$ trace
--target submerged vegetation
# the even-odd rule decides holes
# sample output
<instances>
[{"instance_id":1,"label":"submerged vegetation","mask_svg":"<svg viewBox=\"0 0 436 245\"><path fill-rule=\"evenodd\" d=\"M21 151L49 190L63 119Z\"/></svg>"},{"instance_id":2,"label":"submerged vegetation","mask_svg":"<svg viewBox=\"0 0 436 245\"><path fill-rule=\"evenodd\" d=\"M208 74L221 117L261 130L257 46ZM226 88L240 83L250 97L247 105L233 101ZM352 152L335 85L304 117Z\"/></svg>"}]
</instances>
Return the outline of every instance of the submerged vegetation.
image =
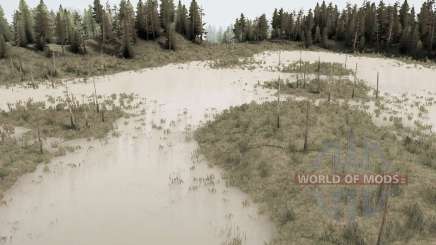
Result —
<instances>
[{"instance_id":1,"label":"submerged vegetation","mask_svg":"<svg viewBox=\"0 0 436 245\"><path fill-rule=\"evenodd\" d=\"M10 48L10 55L8 59L0 59L0 84L9 85L26 82L31 83L32 81L36 83L49 80L54 81L67 77L84 77L108 74L129 70L136 70L148 67L155 67L170 64L198 60L204 61L209 60L220 60L211 64L214 68L227 67L240 63L239 59L243 58L247 58L266 50L295 49L298 45L290 44L276 44L267 42L259 44L237 44L233 45L215 44L209 44L197 45L189 42L176 35L176 39L180 40L178 52L174 52L161 49L158 44L154 42L138 40L136 44L136 54L134 58L130 59L122 59L106 54L99 54L97 49L92 49L97 44L93 41L87 42L88 50L88 54L84 55L79 55L66 51L64 55L56 58L48 58L42 53L37 53L27 49L16 47Z\"/></svg>"},{"instance_id":2,"label":"submerged vegetation","mask_svg":"<svg viewBox=\"0 0 436 245\"><path fill-rule=\"evenodd\" d=\"M341 160L351 156L358 157L356 160L368 165L370 171L389 171L408 174L410 185L402 186L392 186L389 195L389 211L383 241L391 243L407 244L424 240L430 243L436 241L433 231L436 210L431 201L434 197L434 187L426 186L436 177L436 172L428 168L420 153L409 149L408 143L404 142L410 132L399 133L390 127L377 127L373 122L370 114L346 103L324 101L317 103L289 99L282 103L280 111L280 127L276 127L276 114L277 102L269 102L261 104L247 104L227 110L197 131L195 137L199 144L201 153L211 162L226 170L225 178L230 185L235 185L251 195L254 200L259 203L264 211L272 217L279 230L279 235L275 244L375 244L383 212L375 201L383 187L335 187L334 192L339 191L341 201L327 207L319 204L319 196L314 195L318 190L325 196L332 198L332 188L303 187L296 184L294 178L297 173L316 171L324 174L334 170L330 166L336 166L336 171L344 167L349 171L357 171L356 166L343 165ZM332 144L338 148L332 164L331 152L326 152L326 147ZM369 154L369 160L365 163L365 147L376 146ZM370 209L364 208L355 203L360 201L369 201ZM347 210L351 207L356 209L356 215L351 217ZM368 200L358 198L363 193L367 193ZM322 165L317 165L320 156ZM431 139L423 136L418 139ZM418 143L411 143L420 148ZM330 211L334 212L331 217Z\"/></svg>"},{"instance_id":3,"label":"submerged vegetation","mask_svg":"<svg viewBox=\"0 0 436 245\"><path fill-rule=\"evenodd\" d=\"M22 174L34 171L39 164L44 163L48 163L53 157L65 154L65 148L60 144L54 142L67 140L78 139L101 138L105 136L114 129L114 122L125 114L113 101L108 99L101 103L97 102L81 103L71 95L67 99L57 98L50 98L47 103L29 101L25 103L18 103L14 105L9 105L9 111L0 111L0 118L0 201L3 192L13 184ZM124 100L120 98L120 102Z\"/></svg>"},{"instance_id":4,"label":"submerged vegetation","mask_svg":"<svg viewBox=\"0 0 436 245\"><path fill-rule=\"evenodd\" d=\"M415 128L404 127L403 120L393 108L403 105L405 98L379 96L378 91L371 89L362 81L356 80L355 72L334 63L304 63L297 62L281 69L297 77L292 81L283 79L264 82L263 86L277 92L279 100L280 94L295 95L278 102L252 103L230 108L209 121L195 132L195 138L199 144L199 152L210 162L225 169L225 181L230 185L238 187L249 194L272 219L278 228L278 235L272 244L376 244L378 239L383 243L408 244L420 243L431 244L436 241L434 230L436 213L434 205L436 187L432 181L436 176L434 157L436 138L426 126L415 120ZM350 186L301 186L296 181L297 174L308 173L322 174L335 173L369 173L397 173L408 176L408 185ZM424 105L416 99L410 106L416 109L419 115L426 112L425 105L431 105L432 99L420 97ZM386 120L382 125L374 124L374 118L382 114ZM367 110L373 102L375 114ZM408 121L414 117L409 115ZM333 67L336 72L330 72Z\"/></svg>"}]
</instances>

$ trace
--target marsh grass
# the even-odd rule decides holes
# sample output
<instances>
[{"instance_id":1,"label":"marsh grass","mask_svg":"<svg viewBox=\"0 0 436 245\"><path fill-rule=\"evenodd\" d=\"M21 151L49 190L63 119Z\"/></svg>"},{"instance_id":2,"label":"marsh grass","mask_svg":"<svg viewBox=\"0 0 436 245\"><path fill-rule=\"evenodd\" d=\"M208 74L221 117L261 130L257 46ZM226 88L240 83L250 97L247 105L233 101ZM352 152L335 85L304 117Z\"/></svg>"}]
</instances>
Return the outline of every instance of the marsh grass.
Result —
<instances>
[{"instance_id":1,"label":"marsh grass","mask_svg":"<svg viewBox=\"0 0 436 245\"><path fill-rule=\"evenodd\" d=\"M249 194L260 206L262 211L270 216L278 228L278 234L274 244L375 244L382 214L379 199L379 188L369 188L371 211L367 213L363 212L349 222L346 210L350 197L360 193L360 189L347 188L337 189L342 191L341 199L335 203L333 216L319 205L310 188L303 188L295 184L294 179L295 174L314 170L314 163L329 142L337 142L344 154L350 142L350 138L354 139L353 148L355 152L365 152L366 142L377 145L377 152L370 155L370 171L381 172L385 167L381 164L389 161L389 171L409 174L410 185L393 187L390 193L390 202L386 230L382 237L383 241L395 242L399 244L406 244L425 239L431 243L436 241L435 234L430 232L434 226L432 219L436 213L436 208L428 203L434 199L432 191L422 188L436 177L435 171L422 164L417 164L413 159L419 159L421 153L427 151L420 145L413 146L404 144L404 139L411 132L389 126L379 127L374 124L370 113L347 103L319 101L310 105L308 152L303 150L306 101L289 99L281 103L281 125L279 129L275 126L276 102L254 103L233 107L216 116L214 121L206 124L197 130L194 135L199 145L200 152L210 162L224 168L226 184L236 186ZM331 158L325 158L317 171L330 172ZM406 230L413 230L421 232L410 232L410 235L404 235ZM328 195L330 189L323 189L322 193ZM415 200L419 205L414 205L410 200ZM343 160L346 155L341 155Z\"/></svg>"},{"instance_id":2,"label":"marsh grass","mask_svg":"<svg viewBox=\"0 0 436 245\"><path fill-rule=\"evenodd\" d=\"M51 104L47 107L46 103L29 101L25 103L18 103L7 111L0 111L0 133L1 137L0 144L0 199L2 199L2 193L15 183L18 177L26 173L34 171L39 164L43 163L47 163L54 157L63 155L69 152L74 152L76 148L54 144L52 149L47 149L43 144L47 138L57 138L69 140L83 138L101 138L107 135L113 128L114 122L125 114L120 108L114 106L104 111L104 120L102 120L102 114L93 111L94 103L75 104L73 112L69 110L66 101L61 101L57 100L57 104ZM21 127L31 130L18 138L14 136L14 128ZM73 114L74 126L70 122Z\"/></svg>"},{"instance_id":3,"label":"marsh grass","mask_svg":"<svg viewBox=\"0 0 436 245\"><path fill-rule=\"evenodd\" d=\"M253 44L245 43L228 45L222 44L211 44L205 43L201 45L194 44L180 37L179 47L177 51L173 51L162 49L157 42L138 40L135 46L135 57L132 59L123 59L107 54L100 54L98 50L98 45L93 45L93 41L88 41L88 54L84 55L73 54L67 51L64 55L55 57L55 65L53 65L53 58L49 57L43 52L37 52L28 49L16 47L12 47L9 58L5 59L0 59L0 85L10 85L28 83L33 81L32 86L37 86L37 84L48 81L53 82L61 78L71 78L95 76L111 74L122 71L133 70L138 70L144 68L161 66L173 63L180 63L192 61L197 61L216 60L216 62L212 62L212 66L221 67L229 67L240 64L239 58L248 62L250 57L265 50L291 50L299 46L294 43L283 43L285 44L265 42Z\"/></svg>"},{"instance_id":4,"label":"marsh grass","mask_svg":"<svg viewBox=\"0 0 436 245\"><path fill-rule=\"evenodd\" d=\"M311 96L315 95L321 98L339 99L352 99L353 87L355 91L355 99L363 99L367 100L369 97L368 93L370 89L364 82L359 80L356 84L352 81L347 78L333 79L323 78L318 81L318 79L309 79L306 81L299 79L296 81L285 80L281 79L280 84L281 92L284 94L288 94L298 96ZM279 82L276 78L276 80L269 81L263 82L263 87L265 88L277 90Z\"/></svg>"},{"instance_id":5,"label":"marsh grass","mask_svg":"<svg viewBox=\"0 0 436 245\"><path fill-rule=\"evenodd\" d=\"M343 64L338 63L324 62L319 62L297 61L290 64L283 66L280 71L288 73L297 73L304 74L302 73L311 74L318 74L323 75L346 76L354 74L352 70L344 68Z\"/></svg>"}]
</instances>

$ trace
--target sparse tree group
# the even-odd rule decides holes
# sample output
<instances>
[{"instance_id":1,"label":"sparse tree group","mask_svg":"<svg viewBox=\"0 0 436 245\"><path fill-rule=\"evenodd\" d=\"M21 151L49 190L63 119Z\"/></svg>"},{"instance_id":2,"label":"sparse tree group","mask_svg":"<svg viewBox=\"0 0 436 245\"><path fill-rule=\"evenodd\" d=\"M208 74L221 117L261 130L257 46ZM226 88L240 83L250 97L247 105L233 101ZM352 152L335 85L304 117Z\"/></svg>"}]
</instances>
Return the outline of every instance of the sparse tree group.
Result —
<instances>
[{"instance_id":1,"label":"sparse tree group","mask_svg":"<svg viewBox=\"0 0 436 245\"><path fill-rule=\"evenodd\" d=\"M56 12L49 10L43 0L40 0L36 8L30 8L24 0L20 0L16 11L13 16L13 21L10 25L4 15L3 10L0 6L0 58L6 57L9 45L24 47L32 47L39 50L45 50L50 42L62 46L62 53L67 46L71 52L86 54L86 40L96 40L100 47L100 52L115 51L120 57L129 58L134 57L134 46L138 38L146 40L156 40L160 38L164 39L167 49L177 49L177 33L194 42L202 42L204 34L203 12L196 0L192 0L189 9L179 1L177 7L172 0L139 0L135 10L129 0L121 0L118 6L103 5L99 0L94 0L92 5L85 9L81 15L78 11L64 9L61 5Z\"/></svg>"}]
</instances>

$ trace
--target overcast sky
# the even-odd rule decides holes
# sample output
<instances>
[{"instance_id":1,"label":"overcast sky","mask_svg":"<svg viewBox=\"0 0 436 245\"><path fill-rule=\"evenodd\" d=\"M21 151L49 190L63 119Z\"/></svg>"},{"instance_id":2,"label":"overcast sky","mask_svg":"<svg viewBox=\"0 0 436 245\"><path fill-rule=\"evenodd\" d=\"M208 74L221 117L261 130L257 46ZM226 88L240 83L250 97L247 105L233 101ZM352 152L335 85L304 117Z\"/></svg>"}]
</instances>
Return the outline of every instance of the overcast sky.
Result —
<instances>
[{"instance_id":1,"label":"overcast sky","mask_svg":"<svg viewBox=\"0 0 436 245\"><path fill-rule=\"evenodd\" d=\"M316 0L197 0L204 9L206 14L205 19L206 23L216 26L227 26L232 23L234 19L238 17L242 12L251 18L258 16L265 12L269 17L274 8L297 9L308 9L313 7L318 2L323 2ZM60 3L65 7L81 10L94 1L92 0L44 0L47 5L52 9L57 9ZM0 4L3 8L7 17L10 20L14 10L17 8L19 0L1 0ZM337 0L333 2L341 8L348 2L359 5L362 4L363 0ZM409 3L419 7L425 0L408 0ZM41 0L27 0L28 4L33 7ZM109 0L109 2L113 4L119 3L119 0ZM383 0L387 3L393 3L397 0ZM136 7L137 0L130 0ZM188 3L191 0L182 0L182 2ZM105 2L107 0L101 0L101 2ZM176 2L179 0L173 0Z\"/></svg>"}]
</instances>

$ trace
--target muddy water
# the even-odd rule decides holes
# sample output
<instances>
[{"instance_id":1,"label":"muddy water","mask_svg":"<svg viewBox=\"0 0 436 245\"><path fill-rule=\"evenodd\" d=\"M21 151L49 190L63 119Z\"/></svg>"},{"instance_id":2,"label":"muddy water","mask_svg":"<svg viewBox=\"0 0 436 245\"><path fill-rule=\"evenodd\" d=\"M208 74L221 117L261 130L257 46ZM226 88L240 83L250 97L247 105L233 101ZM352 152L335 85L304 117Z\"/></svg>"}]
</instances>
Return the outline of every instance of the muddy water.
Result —
<instances>
[{"instance_id":1,"label":"muddy water","mask_svg":"<svg viewBox=\"0 0 436 245\"><path fill-rule=\"evenodd\" d=\"M239 237L247 244L263 244L271 239L274 233L273 226L265 216L258 214L257 207L252 204L244 205L250 198L234 188L227 188L221 179L219 170L208 167L206 162L195 155L196 144L185 136L194 128L210 118L213 114L231 106L252 101L262 101L271 99L271 93L254 87L259 82L277 78L278 74L261 68L254 71L235 69L214 70L206 68L204 63L195 62L182 65L171 65L154 69L146 69L140 72L126 72L106 77L95 78L97 92L102 95L125 93L134 93L143 98L145 114L118 122L119 137L113 137L101 142L78 142L72 143L81 146L81 150L56 159L47 166L49 170L41 168L34 173L25 176L7 193L4 200L6 204L0 207L0 244L145 244L222 244L230 239ZM348 57L349 66L359 63L358 76L374 87L377 71L380 71L380 87L383 92L396 93L423 93L423 89L436 91L436 84L432 80L436 72L428 68L411 66L387 59L355 57ZM7 109L7 103L30 99L43 100L48 96L63 96L64 88L41 88L37 89L11 88L0 90L0 106ZM345 62L345 55L303 51L302 60L316 61ZM92 83L68 82L69 91L77 95L91 95L93 91ZM274 67L277 63L277 53L266 52L255 57ZM297 61L300 55L299 51L282 53L282 63ZM152 127L153 123L171 131L170 135ZM434 123L435 113L434 106L430 111L430 120Z\"/></svg>"},{"instance_id":2,"label":"muddy water","mask_svg":"<svg viewBox=\"0 0 436 245\"><path fill-rule=\"evenodd\" d=\"M220 244L238 237L246 244L262 244L269 241L274 231L271 222L263 215L259 215L257 209L245 194L233 188L227 188L218 170L207 166L205 162L195 154L196 145L188 136L194 127L211 118L213 114L231 106L253 101L263 101L270 95L264 91L253 89L256 82L274 78L276 74L268 72L257 73L248 71L228 70L221 71L205 69L201 64L175 65L138 72L128 72L96 79L97 93L108 96L114 93L135 93L142 99L144 114L118 122L119 137L113 137L104 142L76 142L71 145L81 145L81 150L56 159L48 165L48 170L43 168L20 179L4 198L6 205L0 207L0 244L124 244ZM43 88L33 90L16 88L0 90L1 105L19 100L43 100L48 96L62 96L64 88L53 89ZM78 97L82 94L90 95L94 89L91 83L71 82L68 90ZM151 125L160 126L163 130L155 129ZM170 134L164 133L164 129L170 129Z\"/></svg>"}]
</instances>

